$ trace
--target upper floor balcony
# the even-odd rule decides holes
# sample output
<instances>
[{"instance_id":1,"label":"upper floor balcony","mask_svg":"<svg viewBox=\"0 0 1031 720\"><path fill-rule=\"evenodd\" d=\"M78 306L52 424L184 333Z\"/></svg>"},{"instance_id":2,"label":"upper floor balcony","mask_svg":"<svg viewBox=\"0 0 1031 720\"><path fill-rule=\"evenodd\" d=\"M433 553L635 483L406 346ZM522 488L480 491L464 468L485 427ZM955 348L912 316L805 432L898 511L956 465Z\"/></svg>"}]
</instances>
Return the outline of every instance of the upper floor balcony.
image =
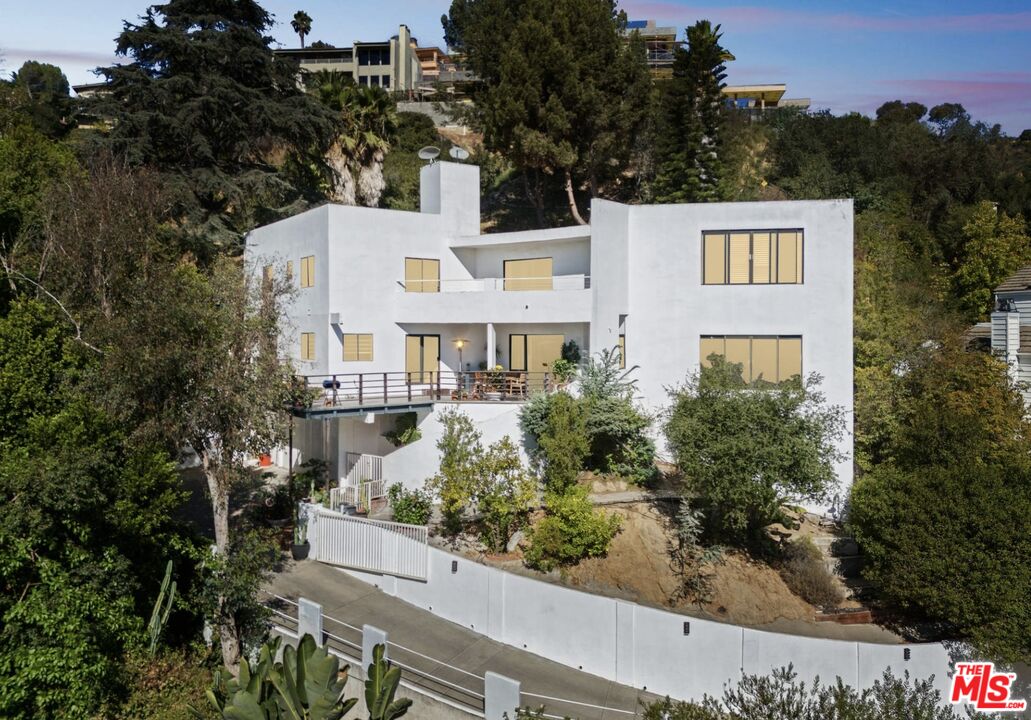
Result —
<instances>
[{"instance_id":1,"label":"upper floor balcony","mask_svg":"<svg viewBox=\"0 0 1031 720\"><path fill-rule=\"evenodd\" d=\"M461 323L590 322L592 306L590 276L585 274L547 276L456 279L422 279L397 282L397 321L409 323Z\"/></svg>"}]
</instances>

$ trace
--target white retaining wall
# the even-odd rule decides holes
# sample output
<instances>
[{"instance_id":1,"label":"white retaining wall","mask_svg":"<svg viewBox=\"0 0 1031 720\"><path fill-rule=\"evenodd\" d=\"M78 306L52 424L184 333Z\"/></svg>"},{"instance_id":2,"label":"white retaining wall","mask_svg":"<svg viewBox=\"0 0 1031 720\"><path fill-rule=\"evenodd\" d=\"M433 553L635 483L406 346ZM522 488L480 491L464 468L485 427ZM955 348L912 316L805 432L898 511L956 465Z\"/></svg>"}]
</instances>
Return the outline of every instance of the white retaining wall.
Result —
<instances>
[{"instance_id":1,"label":"white retaining wall","mask_svg":"<svg viewBox=\"0 0 1031 720\"><path fill-rule=\"evenodd\" d=\"M443 433L443 426L440 421L440 413L448 408L456 408L467 415L481 434L481 441L484 447L508 435L518 449L524 464L528 462L519 425L519 414L522 404L510 402L488 403L451 403L444 401L435 403L428 412L419 411L417 423L422 436L420 440L406 446L390 450L383 458L383 477L389 485L399 481L409 489L421 489L425 481L437 472L441 460L437 442Z\"/></svg>"},{"instance_id":2,"label":"white retaining wall","mask_svg":"<svg viewBox=\"0 0 1031 720\"><path fill-rule=\"evenodd\" d=\"M762 631L690 617L578 591L502 571L430 547L428 582L423 582L351 570L343 571L444 619L466 626L491 638L575 668L631 686L685 700L700 700L705 694L720 695L726 683L736 683L744 674L765 674L791 663L802 681L819 677L823 683L833 683L836 676L852 687L867 688L889 667L898 677L906 670L912 677L923 679L934 674L936 687L946 696L950 666L949 654L941 644L884 645L804 637ZM904 648L910 648L911 660L904 660ZM690 622L689 634L684 635L683 623Z\"/></svg>"}]
</instances>

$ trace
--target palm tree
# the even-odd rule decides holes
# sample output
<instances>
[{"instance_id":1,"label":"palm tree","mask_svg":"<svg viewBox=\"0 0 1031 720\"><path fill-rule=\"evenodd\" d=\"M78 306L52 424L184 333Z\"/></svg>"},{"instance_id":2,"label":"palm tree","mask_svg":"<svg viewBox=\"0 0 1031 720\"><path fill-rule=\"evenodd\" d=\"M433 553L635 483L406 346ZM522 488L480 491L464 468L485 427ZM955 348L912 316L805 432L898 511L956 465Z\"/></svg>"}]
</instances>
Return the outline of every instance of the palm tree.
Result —
<instances>
[{"instance_id":1,"label":"palm tree","mask_svg":"<svg viewBox=\"0 0 1031 720\"><path fill-rule=\"evenodd\" d=\"M304 11L299 9L295 14L291 23L293 29L299 36L302 49L305 47L304 42L305 37L310 33L312 24L312 18Z\"/></svg>"},{"instance_id":2,"label":"palm tree","mask_svg":"<svg viewBox=\"0 0 1031 720\"><path fill-rule=\"evenodd\" d=\"M340 113L341 132L327 159L337 176L332 194L335 201L350 204L377 205L385 185L382 174L383 161L397 130L396 105L382 88L356 85L350 76L336 71L319 71L308 85L309 91L318 96L325 105Z\"/></svg>"}]
</instances>

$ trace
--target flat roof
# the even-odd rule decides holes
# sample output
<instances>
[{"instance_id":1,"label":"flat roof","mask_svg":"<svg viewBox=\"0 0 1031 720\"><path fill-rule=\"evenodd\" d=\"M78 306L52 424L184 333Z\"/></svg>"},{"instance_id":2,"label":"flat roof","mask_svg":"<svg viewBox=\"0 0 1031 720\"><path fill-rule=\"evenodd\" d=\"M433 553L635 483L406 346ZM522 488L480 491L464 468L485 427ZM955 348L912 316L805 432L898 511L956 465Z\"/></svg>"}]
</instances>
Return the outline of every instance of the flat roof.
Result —
<instances>
[{"instance_id":1,"label":"flat roof","mask_svg":"<svg viewBox=\"0 0 1031 720\"><path fill-rule=\"evenodd\" d=\"M515 244L554 241L570 241L590 238L591 232L590 225L576 225L546 229L496 233L457 237L451 242L450 247L455 248L465 247L470 248Z\"/></svg>"},{"instance_id":2,"label":"flat roof","mask_svg":"<svg viewBox=\"0 0 1031 720\"><path fill-rule=\"evenodd\" d=\"M729 85L722 89L723 94L735 98L741 97L761 99L774 102L779 101L786 91L786 84L779 84Z\"/></svg>"}]
</instances>

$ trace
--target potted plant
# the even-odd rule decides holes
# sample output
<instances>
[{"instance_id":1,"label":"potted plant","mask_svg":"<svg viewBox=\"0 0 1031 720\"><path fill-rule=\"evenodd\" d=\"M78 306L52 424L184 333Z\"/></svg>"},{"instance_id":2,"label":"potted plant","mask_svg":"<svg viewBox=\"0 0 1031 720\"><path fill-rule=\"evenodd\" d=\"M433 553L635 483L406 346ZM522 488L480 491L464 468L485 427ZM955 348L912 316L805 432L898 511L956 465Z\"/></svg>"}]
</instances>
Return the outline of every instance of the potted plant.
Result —
<instances>
[{"instance_id":1,"label":"potted plant","mask_svg":"<svg viewBox=\"0 0 1031 720\"><path fill-rule=\"evenodd\" d=\"M561 388L569 384L575 375L577 367L573 362L564 358L554 360L551 366L551 371L554 376L558 388Z\"/></svg>"},{"instance_id":2,"label":"potted plant","mask_svg":"<svg viewBox=\"0 0 1031 720\"><path fill-rule=\"evenodd\" d=\"M503 366L497 363L493 369L488 372L487 377L486 399L493 400L500 400L504 383L505 373Z\"/></svg>"},{"instance_id":3,"label":"potted plant","mask_svg":"<svg viewBox=\"0 0 1031 720\"><path fill-rule=\"evenodd\" d=\"M299 561L307 558L310 551L310 545L307 539L307 533L306 522L301 522L299 518L295 521L293 543L291 547L291 553L294 560ZM295 508L295 517L297 512Z\"/></svg>"}]
</instances>

